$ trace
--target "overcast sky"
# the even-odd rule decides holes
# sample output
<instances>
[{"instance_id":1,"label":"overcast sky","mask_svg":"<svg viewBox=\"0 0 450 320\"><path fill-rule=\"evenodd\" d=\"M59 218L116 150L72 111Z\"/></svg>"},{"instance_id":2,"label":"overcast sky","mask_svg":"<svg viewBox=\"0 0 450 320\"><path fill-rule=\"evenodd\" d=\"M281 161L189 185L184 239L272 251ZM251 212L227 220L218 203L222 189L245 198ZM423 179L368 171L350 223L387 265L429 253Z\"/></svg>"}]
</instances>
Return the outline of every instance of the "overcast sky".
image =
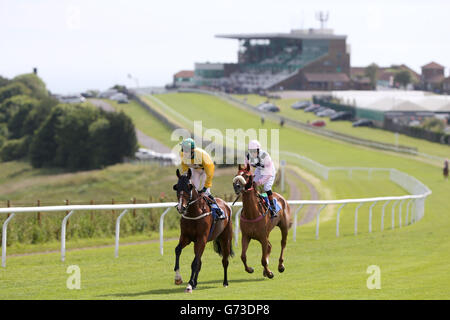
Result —
<instances>
[{"instance_id":1,"label":"overcast sky","mask_svg":"<svg viewBox=\"0 0 450 320\"><path fill-rule=\"evenodd\" d=\"M134 86L135 82L127 78L128 73L138 79L141 86L162 86L172 81L172 75L180 70L193 70L195 62L237 62L238 40L214 38L215 34L236 33L287 32L292 29L321 27L315 17L315 13L320 10L329 12L328 28L334 29L336 34L348 36L347 42L351 47L351 66L365 66L372 62L385 66L404 63L419 72L421 66L431 61L435 61L445 66L447 76L450 64L450 1L426 0L353 1L253 0L166 0L162 1L144 0L91 0L87 1L67 0L0 0L0 75L10 78L22 73L29 73L34 66L53 93L72 93L91 88L103 90L117 83Z\"/></svg>"}]
</instances>

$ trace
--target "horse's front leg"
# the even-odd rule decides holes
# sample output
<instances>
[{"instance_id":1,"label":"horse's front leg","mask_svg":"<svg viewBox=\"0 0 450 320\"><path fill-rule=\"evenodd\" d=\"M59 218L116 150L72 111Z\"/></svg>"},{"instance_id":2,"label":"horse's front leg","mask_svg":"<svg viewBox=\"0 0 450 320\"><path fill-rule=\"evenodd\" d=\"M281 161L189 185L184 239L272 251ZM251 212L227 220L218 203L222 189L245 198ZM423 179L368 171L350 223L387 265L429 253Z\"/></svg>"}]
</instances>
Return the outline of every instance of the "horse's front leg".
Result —
<instances>
[{"instance_id":1,"label":"horse's front leg","mask_svg":"<svg viewBox=\"0 0 450 320\"><path fill-rule=\"evenodd\" d=\"M263 273L263 277L264 275L270 279L272 279L274 276L273 272L268 268L269 260L269 256L271 249L271 245L267 238L263 238L260 242L262 247L262 257L261 262L264 269Z\"/></svg>"},{"instance_id":2,"label":"horse's front leg","mask_svg":"<svg viewBox=\"0 0 450 320\"><path fill-rule=\"evenodd\" d=\"M189 242L184 237L180 237L179 243L175 249L175 265L174 269L175 273L175 284L178 285L182 284L183 283L181 275L179 269L179 261L182 250Z\"/></svg>"},{"instance_id":3,"label":"horse's front leg","mask_svg":"<svg viewBox=\"0 0 450 320\"><path fill-rule=\"evenodd\" d=\"M247 265L247 260L246 253L251 239L246 235L243 232L241 242L242 246L241 259L244 265L246 272L251 273L255 272L253 271L255 270Z\"/></svg>"},{"instance_id":4,"label":"horse's front leg","mask_svg":"<svg viewBox=\"0 0 450 320\"><path fill-rule=\"evenodd\" d=\"M191 265L191 275L189 283L185 291L187 293L191 293L193 289L195 289L197 285L197 281L198 275L201 269L201 258L206 245L207 239L205 236L204 238L198 239L195 243L194 247L195 257Z\"/></svg>"}]
</instances>

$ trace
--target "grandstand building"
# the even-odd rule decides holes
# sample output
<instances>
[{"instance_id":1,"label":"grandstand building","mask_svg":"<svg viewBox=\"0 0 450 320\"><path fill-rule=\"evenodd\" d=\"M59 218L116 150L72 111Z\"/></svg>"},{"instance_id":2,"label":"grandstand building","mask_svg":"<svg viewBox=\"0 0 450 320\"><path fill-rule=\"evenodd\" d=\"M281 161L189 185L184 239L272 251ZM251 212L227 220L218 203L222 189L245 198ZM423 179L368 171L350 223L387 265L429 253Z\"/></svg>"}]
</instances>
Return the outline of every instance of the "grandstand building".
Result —
<instances>
[{"instance_id":1,"label":"grandstand building","mask_svg":"<svg viewBox=\"0 0 450 320\"><path fill-rule=\"evenodd\" d=\"M177 72L173 77L173 86L176 87L180 87L182 88L187 87L191 87L195 86L194 77L194 71L188 70L184 70Z\"/></svg>"},{"instance_id":2,"label":"grandstand building","mask_svg":"<svg viewBox=\"0 0 450 320\"><path fill-rule=\"evenodd\" d=\"M341 90L350 88L350 54L346 42L346 35L335 35L331 29L308 29L306 30L293 30L289 33L237 34L216 35L217 38L239 40L238 62L234 64L206 63L196 63L195 68L195 83L200 86L210 86L220 88L229 91L243 91L256 92L262 90Z\"/></svg>"}]
</instances>

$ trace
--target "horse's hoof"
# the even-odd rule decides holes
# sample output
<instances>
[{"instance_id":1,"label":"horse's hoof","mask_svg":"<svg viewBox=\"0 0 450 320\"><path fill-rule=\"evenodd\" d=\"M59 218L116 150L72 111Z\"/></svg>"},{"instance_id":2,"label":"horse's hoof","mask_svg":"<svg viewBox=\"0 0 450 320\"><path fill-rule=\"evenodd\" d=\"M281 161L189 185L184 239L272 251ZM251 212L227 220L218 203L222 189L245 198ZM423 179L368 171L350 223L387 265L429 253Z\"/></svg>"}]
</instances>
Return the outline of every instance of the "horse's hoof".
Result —
<instances>
[{"instance_id":1,"label":"horse's hoof","mask_svg":"<svg viewBox=\"0 0 450 320\"><path fill-rule=\"evenodd\" d=\"M181 278L179 279L175 279L175 285L181 285L183 282Z\"/></svg>"},{"instance_id":2,"label":"horse's hoof","mask_svg":"<svg viewBox=\"0 0 450 320\"><path fill-rule=\"evenodd\" d=\"M188 285L186 289L185 288L185 293L192 293L193 289L191 285Z\"/></svg>"},{"instance_id":3,"label":"horse's hoof","mask_svg":"<svg viewBox=\"0 0 450 320\"><path fill-rule=\"evenodd\" d=\"M274 276L273 272L269 271L271 272L267 272L264 270L263 272L263 276L265 277L269 277L267 278L272 279Z\"/></svg>"},{"instance_id":4,"label":"horse's hoof","mask_svg":"<svg viewBox=\"0 0 450 320\"><path fill-rule=\"evenodd\" d=\"M282 264L280 267L279 265L278 271L281 273L285 271L285 268Z\"/></svg>"},{"instance_id":5,"label":"horse's hoof","mask_svg":"<svg viewBox=\"0 0 450 320\"><path fill-rule=\"evenodd\" d=\"M228 287L228 284L223 284L223 287L226 288Z\"/></svg>"},{"instance_id":6,"label":"horse's hoof","mask_svg":"<svg viewBox=\"0 0 450 320\"><path fill-rule=\"evenodd\" d=\"M254 272L254 269L250 267L246 269L247 272L251 274L252 273Z\"/></svg>"}]
</instances>

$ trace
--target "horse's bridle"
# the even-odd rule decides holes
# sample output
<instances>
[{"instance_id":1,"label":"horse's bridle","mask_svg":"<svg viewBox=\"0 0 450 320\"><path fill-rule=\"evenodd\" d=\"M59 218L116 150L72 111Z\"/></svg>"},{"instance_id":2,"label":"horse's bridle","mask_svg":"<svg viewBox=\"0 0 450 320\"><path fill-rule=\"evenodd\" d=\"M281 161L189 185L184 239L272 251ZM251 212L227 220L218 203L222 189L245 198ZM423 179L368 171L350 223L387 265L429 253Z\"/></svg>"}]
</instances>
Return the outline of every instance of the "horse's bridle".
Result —
<instances>
[{"instance_id":1,"label":"horse's bridle","mask_svg":"<svg viewBox=\"0 0 450 320\"><path fill-rule=\"evenodd\" d=\"M193 189L191 189L189 193L189 197L188 202L186 206L182 206L181 203L178 203L178 204L174 206L176 207L178 212L181 214L185 213L186 212L190 205L194 203L200 199L200 197L193 201L191 201L192 199ZM184 195L180 192L186 192L184 191L179 191L179 193L180 197L183 196ZM180 202L180 198L179 199L178 198L179 202Z\"/></svg>"},{"instance_id":2,"label":"horse's bridle","mask_svg":"<svg viewBox=\"0 0 450 320\"><path fill-rule=\"evenodd\" d=\"M236 192L236 185L235 185L238 181L242 184L243 188L239 191L239 195L242 192L249 191L253 189L253 188L252 184L249 188L246 188L247 183L248 183L243 176L243 174L250 175L252 174L248 171L244 170L240 170L233 180L233 187L235 191L236 194L238 194L238 192Z\"/></svg>"},{"instance_id":3,"label":"horse's bridle","mask_svg":"<svg viewBox=\"0 0 450 320\"><path fill-rule=\"evenodd\" d=\"M199 194L198 198L192 201L191 202L193 195L193 189L196 187L194 187L190 190L189 195L189 197L187 205L184 208L180 203L181 210L180 212L180 208L178 206L179 204L175 205L175 206L177 210L180 214L183 214L188 210L189 206L200 200L202 198L203 198L202 194ZM182 191L178 191L176 192L179 193L181 196L181 192L186 192L182 190ZM191 185L190 181L189 179L189 182Z\"/></svg>"}]
</instances>

